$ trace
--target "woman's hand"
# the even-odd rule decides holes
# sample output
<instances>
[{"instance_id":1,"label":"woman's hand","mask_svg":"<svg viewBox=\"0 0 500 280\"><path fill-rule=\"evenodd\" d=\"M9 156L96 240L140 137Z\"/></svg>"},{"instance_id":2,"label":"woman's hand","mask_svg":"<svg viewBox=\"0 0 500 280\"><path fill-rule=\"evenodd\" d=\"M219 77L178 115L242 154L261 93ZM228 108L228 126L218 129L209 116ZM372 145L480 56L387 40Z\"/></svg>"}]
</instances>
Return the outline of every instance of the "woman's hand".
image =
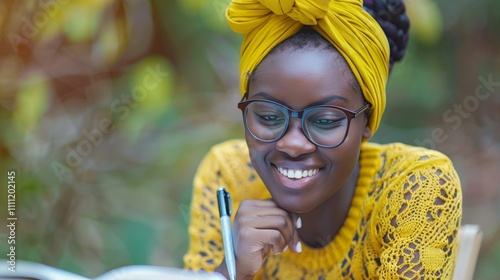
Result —
<instances>
[{"instance_id":1,"label":"woman's hand","mask_svg":"<svg viewBox=\"0 0 500 280\"><path fill-rule=\"evenodd\" d=\"M301 222L297 215L288 212L282 209L272 200L246 200L241 203L236 213L233 224L233 237L236 259L236 265L237 279L253 279L260 269L267 254L272 250L275 255L284 251L288 248L293 252L297 253L301 251L301 244L299 243L297 229L301 227ZM224 261L219 270L225 270Z\"/></svg>"}]
</instances>

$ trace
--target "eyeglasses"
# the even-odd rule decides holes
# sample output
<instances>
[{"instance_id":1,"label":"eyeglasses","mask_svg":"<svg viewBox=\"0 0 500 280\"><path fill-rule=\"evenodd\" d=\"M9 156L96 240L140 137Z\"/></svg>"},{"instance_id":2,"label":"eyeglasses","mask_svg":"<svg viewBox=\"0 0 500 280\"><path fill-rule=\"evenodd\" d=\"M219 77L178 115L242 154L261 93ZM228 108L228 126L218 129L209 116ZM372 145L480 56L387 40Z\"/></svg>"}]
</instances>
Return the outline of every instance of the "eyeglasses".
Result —
<instances>
[{"instance_id":1,"label":"eyeglasses","mask_svg":"<svg viewBox=\"0 0 500 280\"><path fill-rule=\"evenodd\" d=\"M339 146L345 141L348 133L351 120L369 108L371 104L367 103L355 112L344 108L328 105L321 105L313 106L300 110L293 110L279 103L269 100L262 100L258 99L253 100L243 101L238 103L238 108L242 111L245 129L249 133L256 139L263 142L274 142L279 140L286 132L289 126L290 118L300 118L301 122L302 130L307 139L319 147L332 148Z\"/></svg>"}]
</instances>

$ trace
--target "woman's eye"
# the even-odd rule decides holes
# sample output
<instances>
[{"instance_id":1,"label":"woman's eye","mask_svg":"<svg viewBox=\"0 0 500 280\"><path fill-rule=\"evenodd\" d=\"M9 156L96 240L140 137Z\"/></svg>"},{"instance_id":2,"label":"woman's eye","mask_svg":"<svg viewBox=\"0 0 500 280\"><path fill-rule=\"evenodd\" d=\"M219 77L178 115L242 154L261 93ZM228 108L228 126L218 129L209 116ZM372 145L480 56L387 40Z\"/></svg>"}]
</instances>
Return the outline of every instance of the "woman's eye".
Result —
<instances>
[{"instance_id":1,"label":"woman's eye","mask_svg":"<svg viewBox=\"0 0 500 280\"><path fill-rule=\"evenodd\" d=\"M315 109L307 116L306 120L311 129L313 128L317 129L326 130L334 129L341 126L345 125L346 116L340 111L336 109L330 108L318 108L320 109Z\"/></svg>"},{"instance_id":2,"label":"woman's eye","mask_svg":"<svg viewBox=\"0 0 500 280\"><path fill-rule=\"evenodd\" d=\"M262 116L263 119L270 121L274 121L278 120L278 116L273 115L271 116Z\"/></svg>"},{"instance_id":3,"label":"woman's eye","mask_svg":"<svg viewBox=\"0 0 500 280\"><path fill-rule=\"evenodd\" d=\"M321 119L314 121L318 124L325 125L330 124L336 121L328 119L327 119Z\"/></svg>"},{"instance_id":4,"label":"woman's eye","mask_svg":"<svg viewBox=\"0 0 500 280\"><path fill-rule=\"evenodd\" d=\"M312 121L311 124L315 127L323 129L333 129L343 125L343 119L316 119Z\"/></svg>"},{"instance_id":5,"label":"woman's eye","mask_svg":"<svg viewBox=\"0 0 500 280\"><path fill-rule=\"evenodd\" d=\"M258 115L263 121L272 122L281 121L282 119L283 118L279 118L281 117L277 115Z\"/></svg>"}]
</instances>

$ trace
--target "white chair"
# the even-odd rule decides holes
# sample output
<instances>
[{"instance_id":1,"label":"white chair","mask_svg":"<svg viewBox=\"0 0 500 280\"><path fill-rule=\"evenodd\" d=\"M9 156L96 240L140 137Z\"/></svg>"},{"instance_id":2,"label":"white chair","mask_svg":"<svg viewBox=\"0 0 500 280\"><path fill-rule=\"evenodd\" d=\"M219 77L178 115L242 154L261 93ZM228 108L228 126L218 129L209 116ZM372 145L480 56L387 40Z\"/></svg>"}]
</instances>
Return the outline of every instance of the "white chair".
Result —
<instances>
[{"instance_id":1,"label":"white chair","mask_svg":"<svg viewBox=\"0 0 500 280\"><path fill-rule=\"evenodd\" d=\"M482 239L483 234L478 225L468 224L460 226L458 241L459 239L458 254L456 264L454 272L453 280L472 280Z\"/></svg>"}]
</instances>

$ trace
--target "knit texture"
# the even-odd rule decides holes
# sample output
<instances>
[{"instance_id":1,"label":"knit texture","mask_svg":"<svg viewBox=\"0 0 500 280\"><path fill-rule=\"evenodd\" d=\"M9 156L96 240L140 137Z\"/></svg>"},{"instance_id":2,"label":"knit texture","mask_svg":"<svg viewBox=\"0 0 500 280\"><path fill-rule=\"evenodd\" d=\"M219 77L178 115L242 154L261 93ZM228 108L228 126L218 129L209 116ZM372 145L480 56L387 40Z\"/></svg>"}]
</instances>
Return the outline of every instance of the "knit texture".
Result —
<instances>
[{"instance_id":1,"label":"knit texture","mask_svg":"<svg viewBox=\"0 0 500 280\"><path fill-rule=\"evenodd\" d=\"M332 241L320 248L312 248L303 243L303 252L298 254L288 251L278 255L269 254L256 279L452 279L457 250L457 233L460 225L462 196L459 179L449 159L439 152L405 145L399 143L384 145L364 143L361 150L360 171L357 185L348 215L341 229ZM212 271L220 265L224 255L216 197L217 187L224 186L231 194L234 213L241 201L247 199L267 199L270 195L250 163L247 146L243 140L232 140L213 147L202 162L195 177L191 209L191 219L189 228L190 242L189 250L183 258L187 269Z\"/></svg>"}]
</instances>

